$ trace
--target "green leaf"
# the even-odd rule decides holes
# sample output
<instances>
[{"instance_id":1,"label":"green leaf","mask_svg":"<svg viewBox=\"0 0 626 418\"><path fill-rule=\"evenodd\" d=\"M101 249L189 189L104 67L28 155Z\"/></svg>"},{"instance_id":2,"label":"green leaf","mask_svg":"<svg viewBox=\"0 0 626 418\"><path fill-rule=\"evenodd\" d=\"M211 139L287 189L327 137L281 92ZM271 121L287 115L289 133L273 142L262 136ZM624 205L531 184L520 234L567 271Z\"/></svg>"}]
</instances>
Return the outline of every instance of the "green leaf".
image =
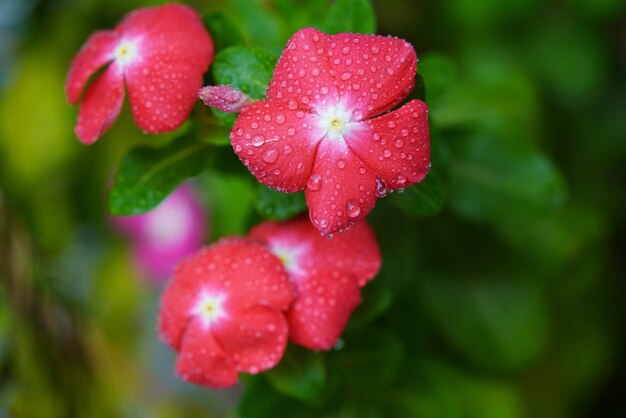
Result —
<instances>
[{"instance_id":1,"label":"green leaf","mask_svg":"<svg viewBox=\"0 0 626 418\"><path fill-rule=\"evenodd\" d=\"M312 400L319 396L324 387L326 376L324 364L321 354L295 346L290 346L278 366L271 370L265 375L274 388L280 392L289 396L302 400Z\"/></svg>"},{"instance_id":2,"label":"green leaf","mask_svg":"<svg viewBox=\"0 0 626 418\"><path fill-rule=\"evenodd\" d=\"M325 20L322 25L321 30L329 34L334 34L342 32L346 32L372 34L376 32L376 20L373 6L369 0L337 0L330 8Z\"/></svg>"},{"instance_id":3,"label":"green leaf","mask_svg":"<svg viewBox=\"0 0 626 418\"><path fill-rule=\"evenodd\" d=\"M438 213L443 207L445 200L445 193L438 177L432 170L421 183L405 189L403 193L395 193L390 198L392 203L404 211L407 215L414 216L429 216Z\"/></svg>"},{"instance_id":4,"label":"green leaf","mask_svg":"<svg viewBox=\"0 0 626 418\"><path fill-rule=\"evenodd\" d=\"M215 12L203 16L203 21L209 32L213 40L215 51L219 52L227 47L244 45L244 40L242 35L233 22L221 13Z\"/></svg>"},{"instance_id":5,"label":"green leaf","mask_svg":"<svg viewBox=\"0 0 626 418\"><path fill-rule=\"evenodd\" d=\"M131 150L123 159L114 178L114 182L109 194L108 206L111 213L115 215L135 215L148 211L156 206L167 196L184 180L198 174L209 165L211 154L210 149L206 144L195 141L193 137L188 136L176 139L170 144L161 148L154 148L142 147Z\"/></svg>"},{"instance_id":6,"label":"green leaf","mask_svg":"<svg viewBox=\"0 0 626 418\"><path fill-rule=\"evenodd\" d=\"M342 340L341 349L332 359L332 363L329 367L329 372L340 373L348 386L365 391L378 390L383 386L391 382L398 372L404 357L404 346L397 336L391 332L384 329L371 328L364 332L360 332L353 335L346 335ZM376 381L376 385L371 384Z\"/></svg>"},{"instance_id":7,"label":"green leaf","mask_svg":"<svg viewBox=\"0 0 626 418\"><path fill-rule=\"evenodd\" d=\"M505 371L519 370L535 360L543 351L547 343L548 329L548 315L545 301L537 289L523 281L498 277L489 280L470 277L432 275L424 277L421 281L423 303L444 340L470 363L492 370Z\"/></svg>"},{"instance_id":8,"label":"green leaf","mask_svg":"<svg viewBox=\"0 0 626 418\"><path fill-rule=\"evenodd\" d=\"M265 96L267 88L272 76L273 70L277 60L276 56L266 51L259 49L251 49L235 46L224 49L216 55L212 68L215 81L219 84L231 85L241 90L252 98L259 99Z\"/></svg>"},{"instance_id":9,"label":"green leaf","mask_svg":"<svg viewBox=\"0 0 626 418\"><path fill-rule=\"evenodd\" d=\"M348 324L350 329L358 329L363 327L387 311L391 305L393 299L393 295L386 281L377 279L369 283L362 289L362 301L352 315Z\"/></svg>"},{"instance_id":10,"label":"green leaf","mask_svg":"<svg viewBox=\"0 0 626 418\"><path fill-rule=\"evenodd\" d=\"M258 196L256 202L256 208L259 214L265 218L276 220L283 220L288 219L305 210L307 206L303 193L301 192L286 194L267 187L259 183L258 190Z\"/></svg>"},{"instance_id":11,"label":"green leaf","mask_svg":"<svg viewBox=\"0 0 626 418\"><path fill-rule=\"evenodd\" d=\"M450 184L448 190L450 205L458 214L472 219L495 223L509 222L513 219L522 219L549 212L561 206L565 197L565 188L561 175L545 155L534 150L530 144L520 141L508 140L482 135L475 135L457 139L451 146L453 158L450 164Z\"/></svg>"}]
</instances>

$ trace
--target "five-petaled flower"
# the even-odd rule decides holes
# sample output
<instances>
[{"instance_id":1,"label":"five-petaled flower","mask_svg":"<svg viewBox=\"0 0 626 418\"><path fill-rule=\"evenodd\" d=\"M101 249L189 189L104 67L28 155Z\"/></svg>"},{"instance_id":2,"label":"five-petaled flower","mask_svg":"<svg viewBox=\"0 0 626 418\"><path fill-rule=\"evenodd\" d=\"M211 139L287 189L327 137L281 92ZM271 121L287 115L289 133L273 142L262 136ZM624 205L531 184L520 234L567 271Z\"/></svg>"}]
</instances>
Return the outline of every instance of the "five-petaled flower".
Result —
<instances>
[{"instance_id":1,"label":"five-petaled flower","mask_svg":"<svg viewBox=\"0 0 626 418\"><path fill-rule=\"evenodd\" d=\"M413 90L417 61L415 51L409 43L398 38L344 33L331 36L307 27L293 35L278 62L267 92L267 99L246 106L240 114L230 135L234 150L259 181L280 191L293 192L304 189L311 221L323 235L349 227L372 210L377 199L391 190L401 189L420 182L426 175L430 166L430 146L426 104L419 100L412 100L395 111L385 113L399 104Z\"/></svg>"},{"instance_id":2,"label":"five-petaled flower","mask_svg":"<svg viewBox=\"0 0 626 418\"><path fill-rule=\"evenodd\" d=\"M160 339L179 352L176 364L177 373L185 380L214 388L227 387L236 383L239 372L256 373L266 370L276 365L283 355L287 341L288 326L284 314L293 301L293 288L280 261L266 249L257 243L237 238L229 238L194 254L180 264L171 282L163 294L159 317Z\"/></svg>"},{"instance_id":3,"label":"five-petaled flower","mask_svg":"<svg viewBox=\"0 0 626 418\"><path fill-rule=\"evenodd\" d=\"M293 342L315 350L327 350L334 346L344 329L353 310L360 303L360 289L377 274L381 264L381 255L373 232L365 221L358 223L354 228L330 240L320 236L318 232L307 219L298 219L281 223L267 222L256 227L249 233L249 238L266 245L269 250L281 260L297 292L295 302L287 313L287 318L289 325L289 337Z\"/></svg>"},{"instance_id":4,"label":"five-petaled flower","mask_svg":"<svg viewBox=\"0 0 626 418\"><path fill-rule=\"evenodd\" d=\"M179 127L187 118L196 100L196 94L202 83L202 77L212 60L214 51L213 43L198 14L191 8L178 4L170 4L162 6L138 9L128 14L114 30L98 31L91 35L71 64L65 86L68 99L72 104L81 103L75 132L84 144L92 144L106 131L119 115L124 100L124 83L128 90L132 114L139 127L145 132L158 133L171 131ZM81 97L89 78L104 66L108 67L94 79Z\"/></svg>"}]
</instances>

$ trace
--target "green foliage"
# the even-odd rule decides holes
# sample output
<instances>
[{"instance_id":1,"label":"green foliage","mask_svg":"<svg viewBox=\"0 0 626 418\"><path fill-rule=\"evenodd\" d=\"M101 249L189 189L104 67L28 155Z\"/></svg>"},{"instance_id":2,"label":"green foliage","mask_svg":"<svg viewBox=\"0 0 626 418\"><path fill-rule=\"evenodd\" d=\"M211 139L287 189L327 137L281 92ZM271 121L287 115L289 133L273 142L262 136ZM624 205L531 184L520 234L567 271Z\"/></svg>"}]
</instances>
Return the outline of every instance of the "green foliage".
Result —
<instances>
[{"instance_id":1,"label":"green foliage","mask_svg":"<svg viewBox=\"0 0 626 418\"><path fill-rule=\"evenodd\" d=\"M277 191L260 184L258 186L258 193L256 203L256 208L259 214L265 218L276 220L286 220L307 209L305 198L303 192L292 193L288 194Z\"/></svg>"},{"instance_id":2,"label":"green foliage","mask_svg":"<svg viewBox=\"0 0 626 418\"><path fill-rule=\"evenodd\" d=\"M295 346L290 346L278 366L267 373L266 377L275 389L284 394L304 401L316 399L325 387L326 373L323 359L321 354Z\"/></svg>"},{"instance_id":3,"label":"green foliage","mask_svg":"<svg viewBox=\"0 0 626 418\"><path fill-rule=\"evenodd\" d=\"M276 63L277 57L270 53L260 49L250 49L242 47L229 47L218 53L212 65L213 76L217 84L226 84L238 88L251 97L258 99L264 97Z\"/></svg>"},{"instance_id":4,"label":"green foliage","mask_svg":"<svg viewBox=\"0 0 626 418\"><path fill-rule=\"evenodd\" d=\"M495 138L487 135L468 135L456 140L451 145L453 157L450 163L450 184L449 191L451 207L460 215L473 219L488 222L501 222L531 217L556 209L564 204L565 190L562 178L548 158L544 155L535 151L526 143Z\"/></svg>"},{"instance_id":5,"label":"green foliage","mask_svg":"<svg viewBox=\"0 0 626 418\"><path fill-rule=\"evenodd\" d=\"M321 29L324 33L333 34L342 32L363 33L376 33L376 20L372 4L369 0L336 0L330 8Z\"/></svg>"},{"instance_id":6,"label":"green foliage","mask_svg":"<svg viewBox=\"0 0 626 418\"><path fill-rule=\"evenodd\" d=\"M405 212L408 216L431 216L437 213L443 208L445 200L445 194L441 182L435 172L432 170L423 181L417 185L407 188L403 192L395 193L390 197L391 201Z\"/></svg>"},{"instance_id":7,"label":"green foliage","mask_svg":"<svg viewBox=\"0 0 626 418\"><path fill-rule=\"evenodd\" d=\"M510 371L521 369L537 358L546 346L548 326L547 313L544 301L538 291L523 281L499 277L488 280L462 276L458 277L432 276L427 275L421 281L421 295L424 305L434 321L441 336L470 363L489 369Z\"/></svg>"},{"instance_id":8,"label":"green foliage","mask_svg":"<svg viewBox=\"0 0 626 418\"><path fill-rule=\"evenodd\" d=\"M155 207L166 197L184 180L199 173L205 169L211 157L211 152L207 145L196 141L193 137L189 136L176 139L169 145L161 148L137 148L128 153L122 161L115 175L113 184L109 193L109 209L112 214L119 215L136 215L147 211Z\"/></svg>"},{"instance_id":9,"label":"green foliage","mask_svg":"<svg viewBox=\"0 0 626 418\"><path fill-rule=\"evenodd\" d=\"M624 22L625 3L619 0L499 1L237 0L195 2L215 43L216 55L204 82L237 86L256 100L264 98L277 58L291 35L305 26L329 32L379 33L408 39L420 56L415 88L407 99L420 98L428 104L433 170L423 182L380 200L368 218L383 254L381 272L362 289L362 299L334 350L315 352L291 345L278 367L257 376L241 376L242 385L233 391L213 391L180 383L173 373L174 354L158 343L153 326L161 290L138 280L128 242L107 232L106 203L115 215L139 214L151 209L187 178L194 177L208 209L209 243L230 235L244 235L262 219L286 220L306 211L303 193L283 194L258 184L231 149L228 134L236 117L198 106L192 111L190 134L141 135L126 108L106 136L89 148L78 144L72 131L76 111L65 103L62 87L68 64L86 37L98 28L110 28L131 8L163 3L155 0L97 0L89 3L41 1L6 13L0 70L0 416L50 417L85 416L292 418L553 418L621 416L623 410L618 385L623 379L625 263L622 255L626 201L623 196L626 98L622 54L614 41ZM108 198L103 192L116 170Z\"/></svg>"}]
</instances>

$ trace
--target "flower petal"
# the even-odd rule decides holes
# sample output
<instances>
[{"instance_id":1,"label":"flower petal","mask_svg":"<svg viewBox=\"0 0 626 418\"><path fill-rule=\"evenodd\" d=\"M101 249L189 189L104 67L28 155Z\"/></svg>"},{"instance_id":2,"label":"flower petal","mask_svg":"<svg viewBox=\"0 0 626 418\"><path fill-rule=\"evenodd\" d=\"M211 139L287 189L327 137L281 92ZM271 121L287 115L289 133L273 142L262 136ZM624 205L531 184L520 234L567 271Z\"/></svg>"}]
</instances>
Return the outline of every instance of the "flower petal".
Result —
<instances>
[{"instance_id":1,"label":"flower petal","mask_svg":"<svg viewBox=\"0 0 626 418\"><path fill-rule=\"evenodd\" d=\"M381 263L381 254L373 231L366 221L359 222L346 232L337 235L330 240L325 237L320 236L319 231L311 225L309 219L299 218L285 222L266 222L257 226L250 231L248 237L267 246L270 251L282 259L291 281L295 283L305 279L315 270L321 268L336 269L354 276L361 288L378 273Z\"/></svg>"},{"instance_id":2,"label":"flower petal","mask_svg":"<svg viewBox=\"0 0 626 418\"><path fill-rule=\"evenodd\" d=\"M96 71L109 62L113 60L113 56L114 50L119 40L117 32L113 31L97 31L91 35L74 58L70 66L65 83L66 94L70 103L75 104L77 103L89 78L96 73Z\"/></svg>"},{"instance_id":3,"label":"flower petal","mask_svg":"<svg viewBox=\"0 0 626 418\"><path fill-rule=\"evenodd\" d=\"M260 245L251 241L235 238L226 238L210 247L198 251L180 263L173 278L163 294L159 316L160 339L177 350L182 336L193 314L193 310L204 292L214 294L223 299L223 308L225 317L258 304L262 304L281 310L287 310L293 301L294 290L279 260L266 249Z\"/></svg>"},{"instance_id":4,"label":"flower petal","mask_svg":"<svg viewBox=\"0 0 626 418\"><path fill-rule=\"evenodd\" d=\"M188 117L191 110L197 99L197 92L202 84L202 76L204 72L191 62L179 61L159 57L159 59L150 60L141 66L131 66L126 68L125 74L132 114L137 124L144 132L155 133L169 132L178 128Z\"/></svg>"},{"instance_id":5,"label":"flower petal","mask_svg":"<svg viewBox=\"0 0 626 418\"><path fill-rule=\"evenodd\" d=\"M289 109L289 105L286 101L274 100L264 100L245 107L237 119L230 136L233 147L236 153L251 172L261 183L284 192L295 192L303 189L310 174L315 156L315 150L323 133L320 134L314 117L308 113Z\"/></svg>"},{"instance_id":6,"label":"flower petal","mask_svg":"<svg viewBox=\"0 0 626 418\"><path fill-rule=\"evenodd\" d=\"M367 129L359 130L355 135L347 134L346 141L351 150L377 174L386 184L389 190L393 190L407 187L418 183L424 179L430 168L430 148L427 105L423 102L418 100L412 100L399 109L374 119L367 120L360 123L361 127L366 125Z\"/></svg>"},{"instance_id":7,"label":"flower petal","mask_svg":"<svg viewBox=\"0 0 626 418\"><path fill-rule=\"evenodd\" d=\"M197 99L197 91L202 85L202 77L212 60L214 51L212 41L203 25L199 15L191 8L178 4L168 5L141 9L129 14L117 28L121 34L122 41L130 44L134 50L124 65L125 77L129 93L132 114L140 128L146 132L157 133L172 131L180 126L187 118Z\"/></svg>"},{"instance_id":8,"label":"flower petal","mask_svg":"<svg viewBox=\"0 0 626 418\"><path fill-rule=\"evenodd\" d=\"M360 291L355 279L351 275L335 270L321 270L313 273L307 280L300 283L299 288L299 296L293 306L287 314L287 319L289 323L290 339L295 343L314 350L328 350L334 346L344 329L353 310L360 303Z\"/></svg>"},{"instance_id":9,"label":"flower petal","mask_svg":"<svg viewBox=\"0 0 626 418\"><path fill-rule=\"evenodd\" d=\"M402 39L380 36L344 33L328 35L311 28L305 28L293 34L278 62L266 97L294 101L298 107L322 113L327 105L335 106L340 102L352 110L353 120L359 120L380 114L399 104L414 88L417 60L413 47Z\"/></svg>"},{"instance_id":10,"label":"flower petal","mask_svg":"<svg viewBox=\"0 0 626 418\"><path fill-rule=\"evenodd\" d=\"M376 174L350 151L346 145L338 140L325 139L320 144L314 166L305 191L305 196L309 210L309 215L313 224L324 236L352 226L357 220L365 217L373 208L377 199L374 192L376 180Z\"/></svg>"},{"instance_id":11,"label":"flower petal","mask_svg":"<svg viewBox=\"0 0 626 418\"><path fill-rule=\"evenodd\" d=\"M283 356L287 341L288 329L287 323L283 313L269 306L257 305L242 311L235 313L225 320L218 323L211 328L220 344L237 365L237 370L253 374L266 370L276 365Z\"/></svg>"},{"instance_id":12,"label":"flower petal","mask_svg":"<svg viewBox=\"0 0 626 418\"><path fill-rule=\"evenodd\" d=\"M96 141L111 125L119 115L123 103L124 93L123 77L119 67L115 65L110 65L88 88L80 104L77 124L74 131L82 143L89 145Z\"/></svg>"},{"instance_id":13,"label":"flower petal","mask_svg":"<svg viewBox=\"0 0 626 418\"><path fill-rule=\"evenodd\" d=\"M238 373L235 362L230 358L219 344L209 329L204 328L198 320L192 322L182 338L182 342L176 363L176 372L183 380L214 388L224 388L234 385L237 381Z\"/></svg>"}]
</instances>

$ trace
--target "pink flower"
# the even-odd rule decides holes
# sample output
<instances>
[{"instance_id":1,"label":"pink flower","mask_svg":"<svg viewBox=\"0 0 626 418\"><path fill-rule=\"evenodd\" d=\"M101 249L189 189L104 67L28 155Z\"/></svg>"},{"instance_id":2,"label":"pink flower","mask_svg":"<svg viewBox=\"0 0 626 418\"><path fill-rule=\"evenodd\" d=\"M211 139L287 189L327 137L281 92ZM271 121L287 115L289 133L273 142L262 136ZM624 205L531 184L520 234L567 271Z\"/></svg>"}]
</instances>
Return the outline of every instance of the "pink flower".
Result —
<instances>
[{"instance_id":1,"label":"pink flower","mask_svg":"<svg viewBox=\"0 0 626 418\"><path fill-rule=\"evenodd\" d=\"M220 242L196 253L180 264L171 282L163 294L159 318L160 338L178 352L176 371L184 380L214 388L228 387L236 383L239 371L253 374L272 368L282 357L286 346L288 329L284 314L293 301L293 289L279 260L260 245L241 239L231 238Z\"/></svg>"},{"instance_id":2,"label":"pink flower","mask_svg":"<svg viewBox=\"0 0 626 418\"><path fill-rule=\"evenodd\" d=\"M138 9L128 14L114 30L98 31L92 34L72 62L65 85L67 97L72 104L80 103L78 119L75 130L78 137L85 144L92 144L106 131L119 115L124 97L124 84L128 90L132 114L139 127L145 132L156 133L172 131L181 125L187 118L196 100L196 93L202 84L202 77L213 58L213 43L197 13L191 8L178 4L168 4L163 6ZM80 99L88 79L104 66L105 70L90 85Z\"/></svg>"},{"instance_id":3,"label":"pink flower","mask_svg":"<svg viewBox=\"0 0 626 418\"><path fill-rule=\"evenodd\" d=\"M132 240L134 257L137 265L141 270L146 272L151 279L161 284L172 274L177 263L182 259L201 247L206 235L206 209L197 197L191 185L186 184L179 187L158 206L145 214L129 216L116 216L111 218L112 224Z\"/></svg>"},{"instance_id":4,"label":"pink flower","mask_svg":"<svg viewBox=\"0 0 626 418\"><path fill-rule=\"evenodd\" d=\"M381 263L381 255L373 232L366 222L361 222L349 231L337 236L331 240L322 237L306 218L281 223L267 222L256 227L249 233L249 238L266 245L269 250L280 259L297 291L297 296L293 305L287 313L290 340L307 348L327 350L334 346L344 329L353 310L360 303L360 289L378 273Z\"/></svg>"},{"instance_id":5,"label":"pink flower","mask_svg":"<svg viewBox=\"0 0 626 418\"><path fill-rule=\"evenodd\" d=\"M329 234L348 227L367 215L373 208L377 199L391 190L401 189L420 182L427 174L430 164L429 134L426 103L414 99L397 110L387 113L402 101L413 88L416 69L416 55L412 46L403 40L395 38L345 33L330 36L306 27L293 35L279 60L267 93L267 99L248 105L240 114L230 135L235 152L261 183L281 191L292 192L304 189L311 221L322 234Z\"/></svg>"}]
</instances>

